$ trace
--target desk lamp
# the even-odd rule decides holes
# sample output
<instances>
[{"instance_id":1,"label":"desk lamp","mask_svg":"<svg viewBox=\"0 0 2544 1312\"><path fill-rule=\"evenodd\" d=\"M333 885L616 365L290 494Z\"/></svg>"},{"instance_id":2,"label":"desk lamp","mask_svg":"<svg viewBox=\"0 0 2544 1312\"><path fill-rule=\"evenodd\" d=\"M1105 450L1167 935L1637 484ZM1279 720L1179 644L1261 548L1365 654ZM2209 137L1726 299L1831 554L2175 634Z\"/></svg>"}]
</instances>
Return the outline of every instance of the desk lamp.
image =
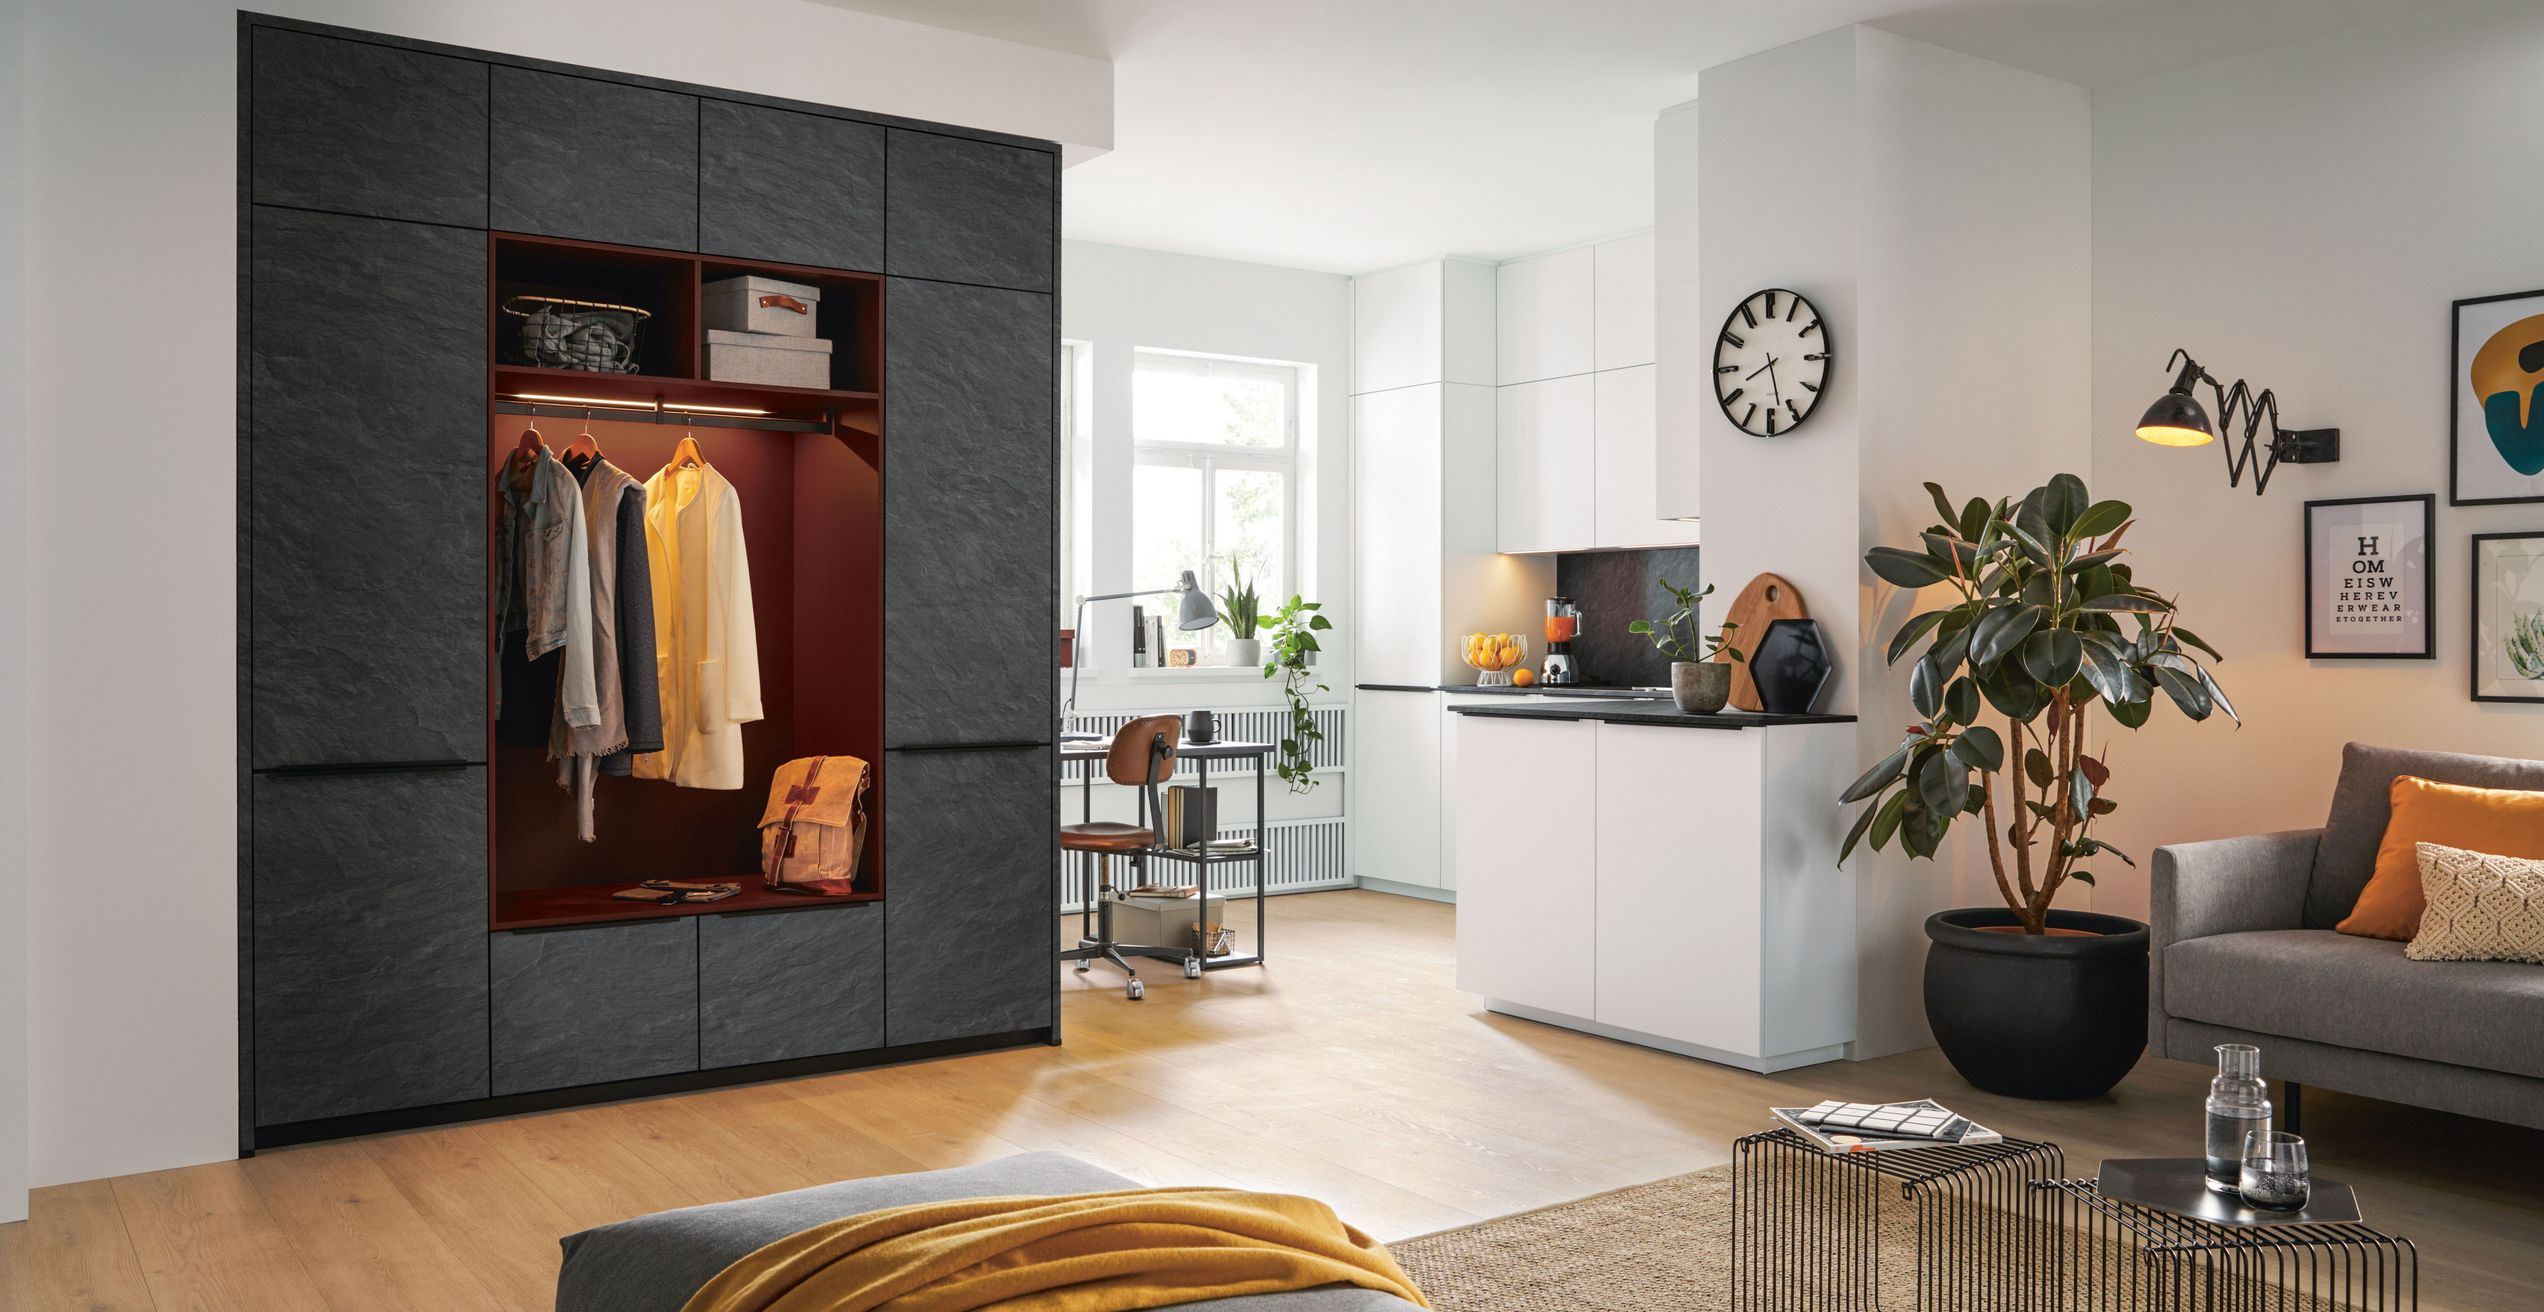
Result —
<instances>
[{"instance_id":1,"label":"desk lamp","mask_svg":"<svg viewBox=\"0 0 2544 1312\"><path fill-rule=\"evenodd\" d=\"M1079 673L1091 644L1083 621L1088 603L1169 594L1178 596L1177 627L1184 631L1205 630L1217 623L1219 617L1210 595L1199 587L1193 571L1185 569L1175 585L1164 589L1137 590L1090 596L1080 595L1076 607L1076 629L1079 645L1078 658L1072 662L1070 690L1063 718L1074 709Z\"/></svg>"}]
</instances>

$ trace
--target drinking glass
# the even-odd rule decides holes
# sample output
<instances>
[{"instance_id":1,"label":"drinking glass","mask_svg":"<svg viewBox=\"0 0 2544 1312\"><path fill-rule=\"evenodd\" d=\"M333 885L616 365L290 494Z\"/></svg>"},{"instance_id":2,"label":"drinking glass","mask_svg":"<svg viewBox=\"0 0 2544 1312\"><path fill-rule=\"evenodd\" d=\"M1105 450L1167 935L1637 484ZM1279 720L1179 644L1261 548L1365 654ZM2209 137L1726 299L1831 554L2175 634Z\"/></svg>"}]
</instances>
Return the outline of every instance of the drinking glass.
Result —
<instances>
[{"instance_id":1,"label":"drinking glass","mask_svg":"<svg viewBox=\"0 0 2544 1312\"><path fill-rule=\"evenodd\" d=\"M2259 1209L2278 1211L2301 1210L2311 1197L2308 1149L2303 1138L2291 1133L2257 1131L2248 1135L2243 1149L2238 1190L2246 1205Z\"/></svg>"}]
</instances>

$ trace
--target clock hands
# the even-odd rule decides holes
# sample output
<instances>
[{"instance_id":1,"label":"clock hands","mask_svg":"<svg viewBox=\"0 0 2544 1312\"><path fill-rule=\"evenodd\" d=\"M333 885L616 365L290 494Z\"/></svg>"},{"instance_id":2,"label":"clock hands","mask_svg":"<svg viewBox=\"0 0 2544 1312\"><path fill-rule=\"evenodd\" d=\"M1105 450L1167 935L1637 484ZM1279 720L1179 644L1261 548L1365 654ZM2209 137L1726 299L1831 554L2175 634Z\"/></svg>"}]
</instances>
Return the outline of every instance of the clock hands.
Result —
<instances>
[{"instance_id":1,"label":"clock hands","mask_svg":"<svg viewBox=\"0 0 2544 1312\"><path fill-rule=\"evenodd\" d=\"M1771 395L1777 403L1781 403L1780 387L1774 371L1778 360L1772 354L1768 354L1763 365L1749 373L1745 378L1754 379L1761 372L1766 373L1770 381Z\"/></svg>"}]
</instances>

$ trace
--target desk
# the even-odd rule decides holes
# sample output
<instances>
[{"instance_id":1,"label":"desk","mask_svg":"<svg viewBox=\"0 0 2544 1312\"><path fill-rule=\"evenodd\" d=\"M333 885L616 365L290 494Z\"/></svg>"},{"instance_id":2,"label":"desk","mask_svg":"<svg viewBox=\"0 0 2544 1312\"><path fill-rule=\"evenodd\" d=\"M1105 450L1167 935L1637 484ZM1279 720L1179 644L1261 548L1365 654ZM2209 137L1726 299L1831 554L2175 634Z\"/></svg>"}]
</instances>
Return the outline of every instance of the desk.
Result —
<instances>
[{"instance_id":1,"label":"desk","mask_svg":"<svg viewBox=\"0 0 2544 1312\"><path fill-rule=\"evenodd\" d=\"M1195 900L1196 943L1206 917L1209 900L1215 890L1209 877L1212 868L1251 861L1254 875L1255 935L1253 952L1211 957L1199 954L1178 957L1159 952L1125 953L1181 962L1187 978L1197 978L1202 972L1260 965L1264 962L1267 836L1264 820L1268 761L1275 744L1222 740L1207 744L1180 744L1177 759L1195 763L1198 787L1208 787L1212 762L1252 760L1255 798L1254 851L1211 856L1171 849L1151 849L1147 860L1173 862L1196 868L1202 892ZM1058 748L1064 762L1102 763L1109 749L1110 738L1063 739ZM1093 784L1100 770L1088 769L1081 779L1081 821L1092 821ZM1080 870L1091 899L1095 889L1090 857L1081 853ZM1157 822L1147 815L1144 795L1139 802L1142 824ZM1082 923L1092 910L1092 901L1082 905Z\"/></svg>"}]
</instances>

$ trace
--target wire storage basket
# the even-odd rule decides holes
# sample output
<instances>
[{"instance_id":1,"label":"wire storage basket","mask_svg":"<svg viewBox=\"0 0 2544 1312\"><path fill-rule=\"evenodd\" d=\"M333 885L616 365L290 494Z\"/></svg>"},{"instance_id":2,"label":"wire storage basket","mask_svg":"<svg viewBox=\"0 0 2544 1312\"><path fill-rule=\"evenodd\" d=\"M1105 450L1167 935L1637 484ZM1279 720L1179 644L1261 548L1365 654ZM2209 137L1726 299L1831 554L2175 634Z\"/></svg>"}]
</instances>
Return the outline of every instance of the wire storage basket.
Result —
<instances>
[{"instance_id":1,"label":"wire storage basket","mask_svg":"<svg viewBox=\"0 0 2544 1312\"><path fill-rule=\"evenodd\" d=\"M503 311L521 321L517 340L520 362L535 366L605 373L632 373L637 371L636 356L643 326L652 316L648 310L632 306L552 296L523 294L508 297L500 304Z\"/></svg>"}]
</instances>

